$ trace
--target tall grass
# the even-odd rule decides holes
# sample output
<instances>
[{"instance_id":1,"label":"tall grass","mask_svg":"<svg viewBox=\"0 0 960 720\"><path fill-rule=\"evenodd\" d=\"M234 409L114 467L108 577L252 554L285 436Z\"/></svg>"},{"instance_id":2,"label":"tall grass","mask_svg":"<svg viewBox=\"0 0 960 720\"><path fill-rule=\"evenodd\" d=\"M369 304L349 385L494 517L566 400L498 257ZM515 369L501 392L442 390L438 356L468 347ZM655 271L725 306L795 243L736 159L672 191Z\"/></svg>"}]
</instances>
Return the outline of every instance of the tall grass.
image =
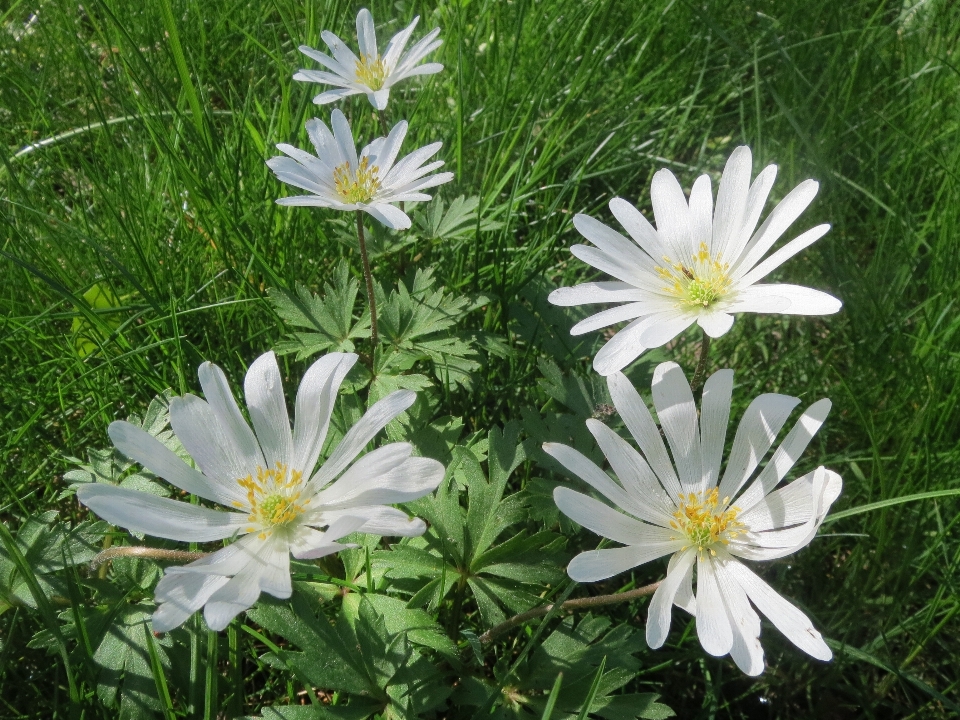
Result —
<instances>
[{"instance_id":1,"label":"tall grass","mask_svg":"<svg viewBox=\"0 0 960 720\"><path fill-rule=\"evenodd\" d=\"M507 337L516 352L507 360L491 359L472 394L447 396L444 413L463 414L470 431L501 422L547 400L536 387L538 356L548 351L563 368L588 375L593 337L578 344L566 334L569 322L539 324L547 286L587 276L566 250L576 237L569 220L578 211L608 219L607 200L619 194L649 209L648 182L659 167L670 167L687 187L700 172L717 173L733 146L750 143L759 163L779 163L778 198L806 176L821 181L820 194L803 223L832 222L831 234L785 268L781 277L831 291L845 301L842 314L822 321L742 318L716 346L714 364L737 368L741 401L762 390L834 399L834 412L807 464L827 463L845 477L839 509L928 490L960 488L958 337L960 326L960 7L949 0L910 3L868 0L679 1L466 0L425 4L373 2L371 7L385 37L420 13L424 27L443 27L442 74L399 91L394 102L413 118L407 146L443 139L442 155L457 178L443 196L476 195L502 228L409 252L404 265L435 264L446 287L492 298L476 325ZM273 204L281 189L263 163L277 141L306 145L303 120L327 113L309 102L318 88L292 82L299 43L318 45L321 28L350 37L357 5L340 2L191 0L15 2L0 12L0 134L6 153L0 172L0 402L4 522L13 528L29 514L56 506L66 517L80 514L75 502L56 503L67 456L104 443L107 423L141 409L158 391L195 389L195 366L213 358L236 380L248 362L284 335L265 290L302 283L315 289L349 248L336 239L341 227L322 211L291 212ZM779 587L804 604L835 644L836 660L825 666L794 656L773 636L764 642L779 670L749 681L703 655L692 637L645 659L648 678L682 718L935 718L955 716L960 666L960 502L946 499L905 504L840 520L799 557L777 564ZM70 716L70 689L84 677L91 659L67 666L25 646L44 616L14 607L0 616L0 718ZM347 106L361 138L378 132L370 107L360 99ZM121 310L91 308L81 297L96 283L111 290ZM247 713L287 692L285 687L248 687ZM70 329L75 318L99 351L82 357ZM681 339L675 351L690 362L693 344ZM304 367L288 358L287 373L299 377Z\"/></svg>"}]
</instances>

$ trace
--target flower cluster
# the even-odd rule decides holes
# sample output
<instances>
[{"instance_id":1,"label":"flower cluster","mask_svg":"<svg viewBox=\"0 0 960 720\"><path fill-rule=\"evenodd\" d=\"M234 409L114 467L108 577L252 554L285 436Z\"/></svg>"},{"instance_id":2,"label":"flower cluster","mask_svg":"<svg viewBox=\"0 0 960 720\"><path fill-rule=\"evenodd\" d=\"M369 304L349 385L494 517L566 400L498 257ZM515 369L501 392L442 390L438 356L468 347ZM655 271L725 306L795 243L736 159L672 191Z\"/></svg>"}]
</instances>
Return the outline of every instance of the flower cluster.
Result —
<instances>
[{"instance_id":1,"label":"flower cluster","mask_svg":"<svg viewBox=\"0 0 960 720\"><path fill-rule=\"evenodd\" d=\"M822 237L830 226L818 225L770 252L817 195L817 182L803 181L760 222L777 173L772 164L752 180L752 154L739 146L725 164L715 204L709 174L697 178L687 198L674 175L665 169L655 174L650 193L656 229L634 205L615 197L608 206L629 237L584 214L574 216L574 228L592 244L572 246L574 256L614 278L557 289L548 298L555 305L613 304L573 326L575 335L626 323L597 353L592 367L605 378L616 410L636 446L597 419L586 422L613 475L570 446L548 441L542 450L607 501L561 485L553 494L557 508L574 522L621 546L582 552L567 565L568 577L579 583L596 582L670 556L647 613L646 641L654 649L667 641L674 605L694 616L698 638L707 654L730 657L748 676L762 673L761 613L803 652L826 661L832 653L808 617L746 566L794 554L812 541L843 486L839 475L821 466L785 484L786 477L828 416L829 399L810 404L774 451L776 438L801 400L772 392L755 398L741 418L724 463L735 373L727 368L715 372L696 393L677 364L668 361L655 368L651 389L656 418L622 371L648 349L663 347L695 323L704 331L698 385L710 340L726 334L738 312L825 315L839 311L841 302L824 292L794 285L760 282L787 260ZM169 403L172 429L194 466L135 424L114 421L108 433L119 452L200 501L183 502L106 483L89 483L77 491L79 501L110 523L152 537L196 543L230 541L188 565L168 568L156 588L153 630L172 631L200 609L210 629L221 630L265 593L281 599L292 596L290 559L314 560L350 547L352 533L410 537L424 534L427 524L394 505L426 497L441 485L446 470L439 461L416 456L410 442L391 442L366 451L381 430L414 404L415 393L401 389L371 404L322 460L339 390L359 355L330 352L307 369L297 394L292 428L275 355L269 351L251 364L244 380L247 416L240 410L221 368L205 362L198 371L204 399L188 394ZM372 16L365 8L357 15L358 56L330 31L321 33L331 55L301 45L300 51L326 69L301 69L293 79L336 86L315 96L318 106L364 94L377 113L383 132L359 152L345 113L334 108L328 124L315 118L305 124L315 155L283 142L267 164L279 180L307 193L278 199L280 205L318 207L355 213L371 318L369 365L375 370L378 338L373 283L363 233L364 213L395 231L412 226L403 203L431 200L424 191L453 180L453 173L439 171L439 141L399 157L409 126L405 119L388 128L385 112L393 87L406 78L440 72L442 64L422 62L442 44L435 28L405 52L420 17L394 36L380 54Z\"/></svg>"}]
</instances>

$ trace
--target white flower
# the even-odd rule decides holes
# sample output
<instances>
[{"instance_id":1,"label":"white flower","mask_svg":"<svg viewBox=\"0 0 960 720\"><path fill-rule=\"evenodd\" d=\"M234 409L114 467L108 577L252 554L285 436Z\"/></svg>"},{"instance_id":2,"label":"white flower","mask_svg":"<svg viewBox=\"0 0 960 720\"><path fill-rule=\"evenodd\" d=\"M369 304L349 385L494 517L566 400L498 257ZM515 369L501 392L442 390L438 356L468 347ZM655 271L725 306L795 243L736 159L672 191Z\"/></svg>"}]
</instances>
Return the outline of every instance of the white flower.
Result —
<instances>
[{"instance_id":1,"label":"white flower","mask_svg":"<svg viewBox=\"0 0 960 720\"><path fill-rule=\"evenodd\" d=\"M295 80L333 85L341 88L322 92L313 99L316 104L327 104L352 95L365 94L376 110L386 109L391 86L411 76L435 74L443 70L443 65L438 63L417 64L443 43L436 39L441 29L435 28L409 50L401 56L419 19L415 17L411 24L392 38L382 56L379 54L372 15L367 9L361 9L355 21L360 49L359 59L334 33L324 30L321 36L332 53L333 58L306 45L300 45L300 51L332 72L302 69L293 76Z\"/></svg>"},{"instance_id":2,"label":"white flower","mask_svg":"<svg viewBox=\"0 0 960 720\"><path fill-rule=\"evenodd\" d=\"M208 627L218 631L255 602L262 591L282 599L291 596L289 555L299 559L319 558L350 546L335 542L353 531L385 535L416 536L425 532L425 523L387 504L410 501L432 492L442 480L444 467L435 460L413 456L410 443L389 443L352 462L383 427L412 404L416 394L399 390L373 405L348 432L317 471L313 472L326 437L338 388L358 356L332 352L309 367L296 398L296 421L291 431L277 360L271 351L254 361L246 375L244 388L254 432L243 418L221 369L208 362L200 366L199 378L207 401L188 394L170 403L171 426L199 469L194 470L152 436L128 422L112 422L108 431L118 450L182 490L231 509L225 512L106 484L83 485L77 492L79 500L107 521L136 533L186 542L208 542L237 537L234 543L186 566L169 568L154 593L159 606L153 617L154 631L168 631L178 626L202 606Z\"/></svg>"},{"instance_id":3,"label":"white flower","mask_svg":"<svg viewBox=\"0 0 960 720\"><path fill-rule=\"evenodd\" d=\"M760 674L764 667L759 618L751 603L799 648L819 660L829 660L833 655L807 617L743 564L740 560L770 560L787 556L810 543L843 485L839 475L822 467L776 489L825 420L832 403L825 398L809 406L761 471L748 483L799 399L779 394L762 394L749 405L738 428L721 478L721 462L730 410L734 371L722 369L709 378L704 387L699 421L692 392L678 364L662 363L655 371L651 390L659 421L672 453L673 463L644 401L622 373L609 375L608 384L615 406L643 454L602 423L591 419L586 422L619 480L619 484L580 452L561 444L544 444L545 451L614 504L622 513L597 500L561 486L553 494L559 509L579 524L625 546L580 553L568 566L569 577L580 582L599 581L666 555L671 555L666 576L651 599L645 635L650 648L660 648L668 635L673 604L696 616L697 634L705 651L718 657L730 653L737 666L750 675ZM692 585L694 565L697 577L696 597Z\"/></svg>"},{"instance_id":4,"label":"white flower","mask_svg":"<svg viewBox=\"0 0 960 720\"><path fill-rule=\"evenodd\" d=\"M389 203L405 201L423 201L431 198L421 191L453 180L451 172L427 175L443 165L443 160L422 165L443 146L437 142L419 149L395 162L409 125L403 120L394 127L386 138L377 138L363 149L358 158L350 127L342 112L334 109L331 120L332 133L320 119L307 121L306 129L318 155L313 155L287 144L277 144L278 149L290 157L277 156L266 162L280 181L308 191L313 194L278 199L277 203L282 205L323 207L346 211L363 210L391 229L405 229L411 226L410 218L401 210Z\"/></svg>"},{"instance_id":5,"label":"white flower","mask_svg":"<svg viewBox=\"0 0 960 720\"><path fill-rule=\"evenodd\" d=\"M835 314L842 303L828 294L802 286L757 283L784 262L823 236L831 227L825 223L803 233L760 262L765 255L814 198L820 185L811 179L801 183L779 203L754 233L776 175L776 165L767 166L751 185L751 149L742 145L733 152L724 169L714 211L710 177L702 174L693 185L688 203L676 177L664 168L653 177L651 192L656 231L635 207L619 197L610 201L609 208L635 242L589 216L579 214L573 219L576 229L596 246L576 245L570 249L577 258L615 277L619 281L593 282L556 290L548 296L551 303L564 306L598 303L626 303L600 312L576 324L570 331L574 336L625 321L632 321L605 344L594 359L594 369L603 376L622 369L647 350L662 346L696 322L712 338L725 334L733 324L733 313L750 312L807 315Z\"/></svg>"}]
</instances>

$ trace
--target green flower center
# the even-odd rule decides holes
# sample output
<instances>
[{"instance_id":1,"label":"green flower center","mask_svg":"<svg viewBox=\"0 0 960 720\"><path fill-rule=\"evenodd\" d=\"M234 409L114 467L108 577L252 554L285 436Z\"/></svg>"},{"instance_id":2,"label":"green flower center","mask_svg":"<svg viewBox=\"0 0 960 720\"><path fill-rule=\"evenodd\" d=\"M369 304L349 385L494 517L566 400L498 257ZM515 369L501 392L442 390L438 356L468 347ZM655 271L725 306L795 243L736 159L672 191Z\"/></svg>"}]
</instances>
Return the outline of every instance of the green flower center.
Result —
<instances>
[{"instance_id":1,"label":"green flower center","mask_svg":"<svg viewBox=\"0 0 960 720\"><path fill-rule=\"evenodd\" d=\"M679 299L681 304L694 309L708 308L723 299L730 291L732 283L729 273L729 265L711 256L705 244L701 243L698 251L687 264L672 261L669 257L664 256L665 267L656 267L657 274L669 283L663 290Z\"/></svg>"}]
</instances>

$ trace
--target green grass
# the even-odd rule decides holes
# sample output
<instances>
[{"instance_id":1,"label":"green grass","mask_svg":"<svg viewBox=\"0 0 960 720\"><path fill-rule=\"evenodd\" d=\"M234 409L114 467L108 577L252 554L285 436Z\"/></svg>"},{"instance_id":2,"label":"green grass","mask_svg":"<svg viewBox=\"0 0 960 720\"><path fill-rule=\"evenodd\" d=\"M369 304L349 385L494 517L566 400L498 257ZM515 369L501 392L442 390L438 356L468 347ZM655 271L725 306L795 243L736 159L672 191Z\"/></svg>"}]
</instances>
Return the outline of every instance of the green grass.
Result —
<instances>
[{"instance_id":1,"label":"green grass","mask_svg":"<svg viewBox=\"0 0 960 720\"><path fill-rule=\"evenodd\" d=\"M478 195L485 212L504 223L500 229L402 252L374 270L387 286L419 266L432 265L447 289L491 298L469 321L506 339L514 350L508 359L490 358L471 391L444 393L434 414L462 416L469 431L484 430L544 404L537 359L547 353L565 370L588 376L596 337L574 343L567 322L530 328L550 283L568 284L588 273L566 250L578 238L569 220L579 211L609 220L606 201L618 194L649 210L648 182L659 167L671 167L686 188L701 171L716 174L735 145L750 143L756 164L778 163L777 200L807 176L821 181L820 195L799 224L832 223L831 233L780 271L781 278L828 290L844 300L843 312L823 320L742 317L714 349L713 364L737 369L739 403L764 390L834 400L834 413L801 464L825 463L842 474L846 485L837 509L928 491L960 488L960 312L960 8L950 0L918 3L810 0L616 2L475 0L434 4L372 2L381 42L419 11L422 30L443 27L445 72L394 93L390 118L412 118L405 150L437 139L456 179L441 196ZM12 2L0 14L0 133L5 159L0 171L0 383L2 519L13 531L30 514L57 507L65 518L82 516L74 500L57 502L68 456L106 445L107 423L142 409L162 389L197 392L196 366L214 359L236 382L247 364L286 334L265 295L268 287L320 286L342 256L358 268L330 212L282 208L274 204L282 189L263 164L277 141L305 145L304 120L330 113L310 103L318 88L292 82L300 42L317 46L324 27L352 39L356 5L339 2L162 1ZM960 701L960 500L947 497L894 506L836 521L808 550L770 569L778 588L804 605L839 649L832 664L809 662L767 627L763 639L771 669L758 680L743 679L730 663L704 656L691 633L663 652L645 654L640 686L653 687L682 718L947 718ZM50 615L20 607L0 615L0 717L65 717L93 659L70 665L25 644ZM247 658L246 714L288 695L287 685L258 664L254 640L241 635L230 647ZM124 307L118 314L97 313L79 299L96 283L109 287ZM359 98L343 104L361 138L378 132L369 104ZM102 347L80 358L70 326L78 316ZM671 351L691 369L696 338L691 331ZM307 365L286 356L286 374L298 379ZM637 581L657 579L653 567L636 572ZM639 625L646 613L614 610Z\"/></svg>"}]
</instances>

